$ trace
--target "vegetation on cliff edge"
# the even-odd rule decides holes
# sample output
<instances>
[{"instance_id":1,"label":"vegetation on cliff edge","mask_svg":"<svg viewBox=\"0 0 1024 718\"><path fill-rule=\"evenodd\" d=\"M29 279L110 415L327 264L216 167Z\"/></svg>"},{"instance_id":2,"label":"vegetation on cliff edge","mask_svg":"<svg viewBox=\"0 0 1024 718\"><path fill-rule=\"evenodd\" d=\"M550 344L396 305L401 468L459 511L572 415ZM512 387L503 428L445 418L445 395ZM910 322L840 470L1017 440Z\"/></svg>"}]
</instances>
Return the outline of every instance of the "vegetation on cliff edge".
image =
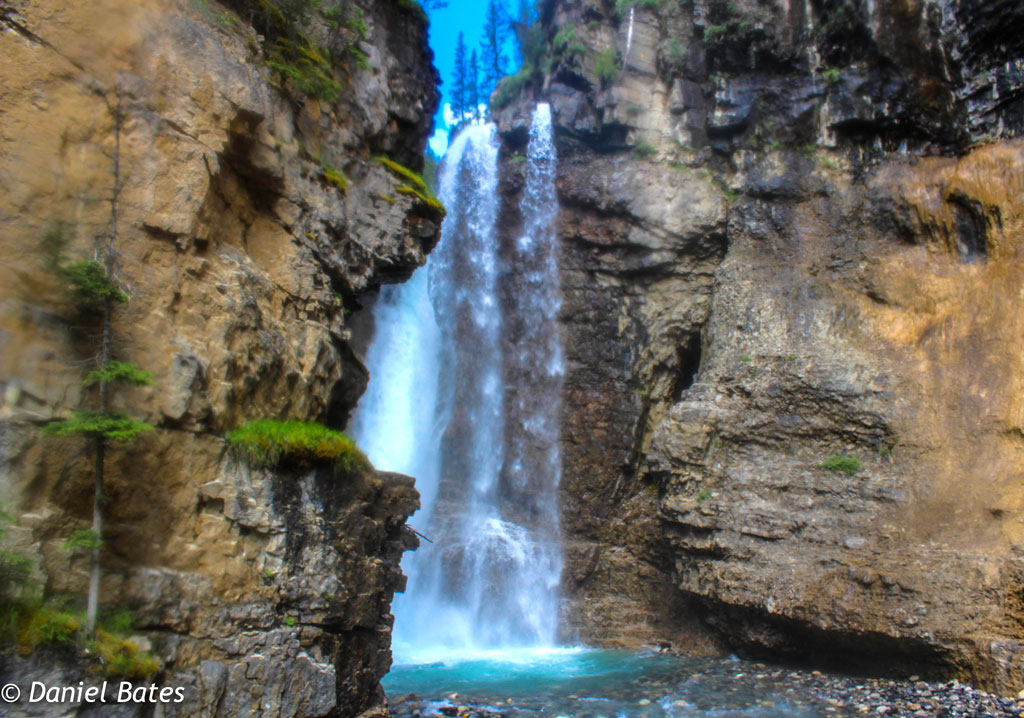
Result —
<instances>
[{"instance_id":1,"label":"vegetation on cliff edge","mask_svg":"<svg viewBox=\"0 0 1024 718\"><path fill-rule=\"evenodd\" d=\"M385 156L375 156L375 160L399 178L404 180L408 183L400 185L394 190L400 194L414 197L435 211L443 215L447 215L447 210L431 191L427 183L422 176Z\"/></svg>"},{"instance_id":2,"label":"vegetation on cliff edge","mask_svg":"<svg viewBox=\"0 0 1024 718\"><path fill-rule=\"evenodd\" d=\"M8 528L14 517L0 508L0 644L11 647L22 655L29 656L41 651L57 652L64 651L86 659L97 673L108 676L135 679L149 678L161 670L160 662L149 652L141 649L140 643L131 638L133 631L131 614L124 610L112 611L98 620L98 628L92 637L87 630L87 616L82 612L68 609L65 599L59 597L43 598L41 587L34 576L34 561L8 545Z\"/></svg>"},{"instance_id":3,"label":"vegetation on cliff edge","mask_svg":"<svg viewBox=\"0 0 1024 718\"><path fill-rule=\"evenodd\" d=\"M351 470L371 467L368 459L349 437L342 433L314 422L288 421L264 419L244 424L228 434L227 438L230 448L238 458L253 466L264 467L274 466L286 459L328 462L343 470Z\"/></svg>"}]
</instances>

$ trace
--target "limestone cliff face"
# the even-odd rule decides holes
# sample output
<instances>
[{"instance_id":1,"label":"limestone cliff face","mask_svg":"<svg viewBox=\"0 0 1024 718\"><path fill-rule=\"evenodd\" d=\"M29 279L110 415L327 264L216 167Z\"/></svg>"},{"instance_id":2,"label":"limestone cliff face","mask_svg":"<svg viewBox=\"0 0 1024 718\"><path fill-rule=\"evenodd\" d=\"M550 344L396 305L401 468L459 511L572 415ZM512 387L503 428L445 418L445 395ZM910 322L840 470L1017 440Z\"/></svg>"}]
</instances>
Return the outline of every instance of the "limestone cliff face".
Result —
<instances>
[{"instance_id":1,"label":"limestone cliff face","mask_svg":"<svg viewBox=\"0 0 1024 718\"><path fill-rule=\"evenodd\" d=\"M1024 83L1021 70L1023 14L1018 3L949 1L809 3L704 0L624 3L562 0L545 5L543 21L549 45L542 71L500 118L509 158L519 151L526 110L537 97L552 102L558 127L561 260L567 365L564 429L563 517L568 545L565 579L570 624L583 638L610 643L669 640L684 648L726 648L752 655L843 664L875 671L956 674L1004 691L1024 685L1021 588L1024 578L1021 475L1024 231L1022 198ZM822 467L834 455L857 458L850 475ZM515 162L508 162L506 188L516 194Z\"/></svg>"},{"instance_id":2,"label":"limestone cliff face","mask_svg":"<svg viewBox=\"0 0 1024 718\"><path fill-rule=\"evenodd\" d=\"M355 715L381 702L379 680L390 664L390 599L405 582L397 565L402 551L416 542L403 526L419 502L410 478L371 472L339 479L328 470L297 466L269 473L240 466L225 452L224 434L244 421L264 417L318 421L342 427L368 375L352 350L345 316L366 288L407 277L437 241L441 216L416 198L396 192L397 179L371 157L382 154L417 170L438 97L423 18L410 3L360 1L366 37L349 39L366 57L361 65L355 52L336 69L341 95L334 104L308 98L268 67L247 15L210 0L59 2L29 0L0 5L0 134L4 142L0 160L0 381L3 385L0 497L17 514L11 536L38 560L38 577L53 595L83 595L87 567L58 548L74 529L87 527L91 508L90 458L78 440L39 439L38 424L83 405L82 368L95 344L41 265L39 238L54 222L64 223L75 256L88 256L110 231L115 149L119 146L121 188L117 210L116 277L131 301L114 313L115 356L153 372L155 386L117 394L122 406L158 428L108 459L103 601L132 608L164 663L163 682L187 687L188 700L171 713L184 716L288 716ZM117 138L114 119L118 109L124 120Z\"/></svg>"}]
</instances>

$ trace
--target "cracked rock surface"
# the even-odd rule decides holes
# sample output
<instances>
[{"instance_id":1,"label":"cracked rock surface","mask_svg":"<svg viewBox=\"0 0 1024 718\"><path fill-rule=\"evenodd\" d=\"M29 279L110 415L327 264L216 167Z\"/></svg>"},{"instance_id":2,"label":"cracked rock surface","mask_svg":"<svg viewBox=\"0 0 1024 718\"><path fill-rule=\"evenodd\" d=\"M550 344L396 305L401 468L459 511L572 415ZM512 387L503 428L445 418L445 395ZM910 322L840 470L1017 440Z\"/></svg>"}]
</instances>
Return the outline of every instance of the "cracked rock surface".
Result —
<instances>
[{"instance_id":1,"label":"cracked rock surface","mask_svg":"<svg viewBox=\"0 0 1024 718\"><path fill-rule=\"evenodd\" d=\"M396 192L397 179L373 158L382 154L417 171L438 98L424 21L393 2L359 2L368 31L359 43L370 69L345 56L337 70L343 91L333 106L298 93L267 67L256 32L229 8L213 1L100 0L83 4L28 0L3 6L0 33L0 139L0 386L0 498L16 515L10 537L38 563L37 577L51 595L84 595L88 563L59 549L71 531L88 526L91 508L90 459L78 440L39 439L38 424L83 405L82 368L90 343L36 249L47 228L63 222L73 257L91 256L98 240L110 232L116 109L122 114L115 278L131 299L114 315L115 357L153 372L154 386L117 392L114 406L145 419L158 430L108 456L103 602L131 608L162 664L161 683L185 688L186 702L165 708L164 716L353 716L382 704L379 681L390 665L390 597L405 586L398 559L415 541L403 527L419 500L409 477L294 465L267 472L239 466L225 451L224 434L245 421L266 418L319 421L341 429L368 381L346 318L369 289L408 277L437 242L441 216L416 199ZM4 675L43 670L28 661L7 657ZM328 169L348 178L347 189L331 179Z\"/></svg>"}]
</instances>

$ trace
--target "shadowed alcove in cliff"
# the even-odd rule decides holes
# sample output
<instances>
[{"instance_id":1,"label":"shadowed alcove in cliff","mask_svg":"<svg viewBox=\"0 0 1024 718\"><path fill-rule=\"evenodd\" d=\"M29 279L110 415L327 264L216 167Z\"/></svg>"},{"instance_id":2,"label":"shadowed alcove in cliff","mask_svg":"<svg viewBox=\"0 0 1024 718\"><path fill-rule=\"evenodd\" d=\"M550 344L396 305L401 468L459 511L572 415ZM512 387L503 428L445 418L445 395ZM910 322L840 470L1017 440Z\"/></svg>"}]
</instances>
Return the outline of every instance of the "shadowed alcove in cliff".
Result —
<instances>
[{"instance_id":1,"label":"shadowed alcove in cliff","mask_svg":"<svg viewBox=\"0 0 1024 718\"><path fill-rule=\"evenodd\" d=\"M965 196L955 195L948 200L955 218L955 247L960 260L964 263L980 262L985 263L988 259L987 226L983 208L977 200L972 200Z\"/></svg>"},{"instance_id":2,"label":"shadowed alcove in cliff","mask_svg":"<svg viewBox=\"0 0 1024 718\"><path fill-rule=\"evenodd\" d=\"M691 332L677 348L677 373L672 395L674 401L678 402L685 391L693 386L696 377L700 369L702 357L702 338L700 332Z\"/></svg>"}]
</instances>

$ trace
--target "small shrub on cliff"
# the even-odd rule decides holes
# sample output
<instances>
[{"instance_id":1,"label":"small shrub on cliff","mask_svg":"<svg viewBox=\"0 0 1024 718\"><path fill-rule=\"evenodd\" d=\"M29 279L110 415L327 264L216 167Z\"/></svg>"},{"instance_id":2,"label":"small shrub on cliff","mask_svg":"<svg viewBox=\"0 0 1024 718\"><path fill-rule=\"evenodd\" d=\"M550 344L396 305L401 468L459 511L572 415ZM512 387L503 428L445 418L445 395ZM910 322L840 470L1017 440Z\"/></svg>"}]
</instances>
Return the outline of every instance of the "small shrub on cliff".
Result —
<instances>
[{"instance_id":1,"label":"small shrub on cliff","mask_svg":"<svg viewBox=\"0 0 1024 718\"><path fill-rule=\"evenodd\" d=\"M72 411L70 418L52 421L42 428L43 434L51 436L80 436L97 440L126 442L134 440L144 433L153 429L151 425L120 413L111 411L101 412L86 412Z\"/></svg>"},{"instance_id":2,"label":"small shrub on cliff","mask_svg":"<svg viewBox=\"0 0 1024 718\"><path fill-rule=\"evenodd\" d=\"M66 646L74 644L78 633L82 627L82 622L79 616L47 606L39 606L26 603L20 606L13 620L16 626L17 646L21 655L29 655L41 648Z\"/></svg>"},{"instance_id":3,"label":"small shrub on cliff","mask_svg":"<svg viewBox=\"0 0 1024 718\"><path fill-rule=\"evenodd\" d=\"M245 424L228 434L227 439L232 450L239 458L252 465L263 467L273 466L287 458L300 460L329 462L341 469L350 470L369 467L369 461L350 438L342 433L313 422L283 421L264 419Z\"/></svg>"},{"instance_id":4,"label":"small shrub on cliff","mask_svg":"<svg viewBox=\"0 0 1024 718\"><path fill-rule=\"evenodd\" d=\"M602 84L607 85L613 81L618 72L617 56L614 48L610 48L601 52L596 55L594 69L595 74Z\"/></svg>"},{"instance_id":5,"label":"small shrub on cliff","mask_svg":"<svg viewBox=\"0 0 1024 718\"><path fill-rule=\"evenodd\" d=\"M263 49L268 67L278 73L298 93L333 105L339 98L344 89L338 69L347 74L344 59L350 56L360 68L370 69L368 57L357 45L369 37L369 29L362 9L353 3L325 3L320 0L221 0L224 4L232 6L242 18L248 18L253 27L263 36Z\"/></svg>"},{"instance_id":6,"label":"small shrub on cliff","mask_svg":"<svg viewBox=\"0 0 1024 718\"><path fill-rule=\"evenodd\" d=\"M818 467L831 471L843 474L850 477L862 470L862 462L856 456L842 455L833 455L820 464Z\"/></svg>"},{"instance_id":7,"label":"small shrub on cliff","mask_svg":"<svg viewBox=\"0 0 1024 718\"><path fill-rule=\"evenodd\" d=\"M83 381L83 386L88 387L93 385L120 381L135 386L153 386L152 374L129 363L111 360L104 366L88 372Z\"/></svg>"},{"instance_id":8,"label":"small shrub on cliff","mask_svg":"<svg viewBox=\"0 0 1024 718\"><path fill-rule=\"evenodd\" d=\"M128 303L128 296L109 278L106 268L96 259L86 258L70 261L66 257L70 239L70 228L63 223L58 222L51 225L43 234L39 246L44 268L58 279L77 308L84 312L100 310L108 300L115 303Z\"/></svg>"},{"instance_id":9,"label":"small shrub on cliff","mask_svg":"<svg viewBox=\"0 0 1024 718\"><path fill-rule=\"evenodd\" d=\"M406 185L401 185L396 188L396 193L414 197L429 207L442 215L446 215L446 209L440 201L433 197L413 187Z\"/></svg>"},{"instance_id":10,"label":"small shrub on cliff","mask_svg":"<svg viewBox=\"0 0 1024 718\"><path fill-rule=\"evenodd\" d=\"M629 10L634 8L639 9L646 9L656 11L663 5L664 0L616 0L615 7L616 16L621 17L628 15Z\"/></svg>"},{"instance_id":11,"label":"small shrub on cliff","mask_svg":"<svg viewBox=\"0 0 1024 718\"><path fill-rule=\"evenodd\" d=\"M32 579L33 561L18 551L12 550L8 547L6 538L9 524L13 521L13 517L0 504L0 610L20 600L35 587Z\"/></svg>"},{"instance_id":12,"label":"small shrub on cliff","mask_svg":"<svg viewBox=\"0 0 1024 718\"><path fill-rule=\"evenodd\" d=\"M336 102L341 94L342 86L334 77L333 62L328 51L318 46L303 36L298 40L287 38L279 38L267 48L267 65L292 81L296 89L303 94L317 98L329 104Z\"/></svg>"},{"instance_id":13,"label":"small shrub on cliff","mask_svg":"<svg viewBox=\"0 0 1024 718\"><path fill-rule=\"evenodd\" d=\"M724 38L728 32L728 26L725 24L712 24L705 27L703 37L703 42L706 44L713 44L718 42Z\"/></svg>"},{"instance_id":14,"label":"small shrub on cliff","mask_svg":"<svg viewBox=\"0 0 1024 718\"><path fill-rule=\"evenodd\" d=\"M551 42L551 58L554 62L563 57L576 56L581 56L587 53L587 48L577 39L575 25L568 24L560 29Z\"/></svg>"},{"instance_id":15,"label":"small shrub on cliff","mask_svg":"<svg viewBox=\"0 0 1024 718\"><path fill-rule=\"evenodd\" d=\"M161 663L149 652L140 650L139 645L128 638L132 632L131 614L124 610L117 610L101 619L94 639L88 639L84 634L85 622L83 614L65 609L60 602L44 603L39 597L31 600L23 600L6 608L3 615L5 638L12 641L20 654L28 656L42 650L84 650L84 655L90 662L98 662L97 670L104 675L132 679L145 679L159 672Z\"/></svg>"},{"instance_id":16,"label":"small shrub on cliff","mask_svg":"<svg viewBox=\"0 0 1024 718\"><path fill-rule=\"evenodd\" d=\"M90 654L99 661L103 672L106 676L137 680L146 679L158 673L161 667L159 662L151 653L141 651L135 642L103 630L98 630L96 640L88 645Z\"/></svg>"},{"instance_id":17,"label":"small shrub on cliff","mask_svg":"<svg viewBox=\"0 0 1024 718\"><path fill-rule=\"evenodd\" d=\"M657 154L657 148L649 142L641 141L634 146L632 151L634 156L639 159L648 159Z\"/></svg>"},{"instance_id":18,"label":"small shrub on cliff","mask_svg":"<svg viewBox=\"0 0 1024 718\"><path fill-rule=\"evenodd\" d=\"M532 65L525 63L515 75L503 77L498 84L490 100L491 111L500 110L508 106L521 92L532 77L534 71Z\"/></svg>"}]
</instances>

